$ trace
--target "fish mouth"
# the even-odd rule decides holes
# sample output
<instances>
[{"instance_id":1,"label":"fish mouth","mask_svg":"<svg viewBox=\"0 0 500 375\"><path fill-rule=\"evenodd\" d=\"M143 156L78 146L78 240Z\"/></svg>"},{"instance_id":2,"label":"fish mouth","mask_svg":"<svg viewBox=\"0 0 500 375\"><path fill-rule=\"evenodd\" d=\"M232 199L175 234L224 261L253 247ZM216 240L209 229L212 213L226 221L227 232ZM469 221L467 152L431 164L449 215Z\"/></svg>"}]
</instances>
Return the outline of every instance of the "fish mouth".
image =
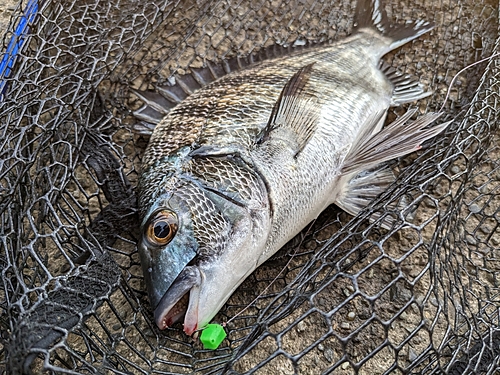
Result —
<instances>
[{"instance_id":1,"label":"fish mouth","mask_svg":"<svg viewBox=\"0 0 500 375\"><path fill-rule=\"evenodd\" d=\"M190 335L196 331L198 327L198 297L199 287L201 283L201 275L199 269L193 266L188 266L182 271L171 286L164 294L154 312L155 321L159 329L163 330L177 322L186 317L184 325L184 331Z\"/></svg>"}]
</instances>

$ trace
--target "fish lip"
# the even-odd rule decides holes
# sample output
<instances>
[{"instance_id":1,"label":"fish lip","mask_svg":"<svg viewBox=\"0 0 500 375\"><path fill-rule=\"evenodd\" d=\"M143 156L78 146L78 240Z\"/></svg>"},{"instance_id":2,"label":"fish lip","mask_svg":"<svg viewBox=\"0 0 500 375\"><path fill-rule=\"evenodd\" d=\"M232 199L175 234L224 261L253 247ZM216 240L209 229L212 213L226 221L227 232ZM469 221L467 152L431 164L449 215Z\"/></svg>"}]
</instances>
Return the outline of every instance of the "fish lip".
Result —
<instances>
[{"instance_id":1,"label":"fish lip","mask_svg":"<svg viewBox=\"0 0 500 375\"><path fill-rule=\"evenodd\" d=\"M190 292L189 298L189 302L187 310L185 315L184 326L184 332L188 335L192 335L198 330L199 326L199 316L198 311L200 296L200 284L193 286ZM203 277L203 275L200 276Z\"/></svg>"},{"instance_id":2,"label":"fish lip","mask_svg":"<svg viewBox=\"0 0 500 375\"><path fill-rule=\"evenodd\" d=\"M154 312L155 322L160 330L166 329L170 325L174 323L181 317L182 317L187 310L187 305L184 311L180 310L175 312L172 311L176 306L178 302L182 300L191 290L195 286L200 285L201 281L201 277L200 272L196 266L187 266L183 270L165 293L158 304Z\"/></svg>"}]
</instances>

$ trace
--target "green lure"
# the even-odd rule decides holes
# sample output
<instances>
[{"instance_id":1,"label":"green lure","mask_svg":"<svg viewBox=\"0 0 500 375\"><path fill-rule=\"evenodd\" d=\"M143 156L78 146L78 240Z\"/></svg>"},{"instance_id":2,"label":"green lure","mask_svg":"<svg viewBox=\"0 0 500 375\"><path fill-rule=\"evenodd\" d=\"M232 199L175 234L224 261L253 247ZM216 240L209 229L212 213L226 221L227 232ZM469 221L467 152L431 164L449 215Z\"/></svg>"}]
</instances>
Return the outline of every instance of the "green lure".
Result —
<instances>
[{"instance_id":1,"label":"green lure","mask_svg":"<svg viewBox=\"0 0 500 375\"><path fill-rule=\"evenodd\" d=\"M217 324L208 324L206 328L202 332L200 338L203 345L204 349L209 349L213 350L217 349L227 335L224 329L221 325Z\"/></svg>"}]
</instances>

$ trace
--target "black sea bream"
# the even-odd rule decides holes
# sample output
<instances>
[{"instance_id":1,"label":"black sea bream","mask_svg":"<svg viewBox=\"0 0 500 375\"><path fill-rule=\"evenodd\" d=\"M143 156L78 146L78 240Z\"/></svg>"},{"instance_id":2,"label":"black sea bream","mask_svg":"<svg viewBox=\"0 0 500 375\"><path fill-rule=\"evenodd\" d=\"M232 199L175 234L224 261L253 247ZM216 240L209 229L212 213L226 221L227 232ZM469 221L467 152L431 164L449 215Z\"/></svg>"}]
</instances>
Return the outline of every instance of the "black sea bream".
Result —
<instances>
[{"instance_id":1,"label":"black sea bream","mask_svg":"<svg viewBox=\"0 0 500 375\"><path fill-rule=\"evenodd\" d=\"M392 171L380 164L418 149L421 143L442 131L447 124L428 127L439 115L429 113L412 122L413 110L382 128L389 107L417 100L429 95L416 80L402 75L379 62L383 55L432 29L433 25L422 21L391 26L379 1L359 0L354 35L335 43L289 56L263 62L244 70L229 74L200 89L172 109L155 128L143 159L139 190L142 233L139 249L145 279L158 328L163 329L184 318L184 330L188 335L206 326L244 279L332 203L355 215L394 180Z\"/></svg>"}]
</instances>

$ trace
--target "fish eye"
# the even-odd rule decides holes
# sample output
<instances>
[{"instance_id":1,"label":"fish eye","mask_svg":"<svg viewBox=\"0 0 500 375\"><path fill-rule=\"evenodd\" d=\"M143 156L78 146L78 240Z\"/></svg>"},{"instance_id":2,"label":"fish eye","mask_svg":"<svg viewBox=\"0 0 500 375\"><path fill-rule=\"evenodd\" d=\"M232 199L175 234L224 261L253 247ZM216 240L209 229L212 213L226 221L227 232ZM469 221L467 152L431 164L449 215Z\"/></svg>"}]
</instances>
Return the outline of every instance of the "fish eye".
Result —
<instances>
[{"instance_id":1,"label":"fish eye","mask_svg":"<svg viewBox=\"0 0 500 375\"><path fill-rule=\"evenodd\" d=\"M178 228L178 220L177 216L174 212L167 210L162 210L157 212L153 218L149 222L146 229L146 238L151 244L159 246L163 246L167 244L172 240L176 233Z\"/></svg>"}]
</instances>

